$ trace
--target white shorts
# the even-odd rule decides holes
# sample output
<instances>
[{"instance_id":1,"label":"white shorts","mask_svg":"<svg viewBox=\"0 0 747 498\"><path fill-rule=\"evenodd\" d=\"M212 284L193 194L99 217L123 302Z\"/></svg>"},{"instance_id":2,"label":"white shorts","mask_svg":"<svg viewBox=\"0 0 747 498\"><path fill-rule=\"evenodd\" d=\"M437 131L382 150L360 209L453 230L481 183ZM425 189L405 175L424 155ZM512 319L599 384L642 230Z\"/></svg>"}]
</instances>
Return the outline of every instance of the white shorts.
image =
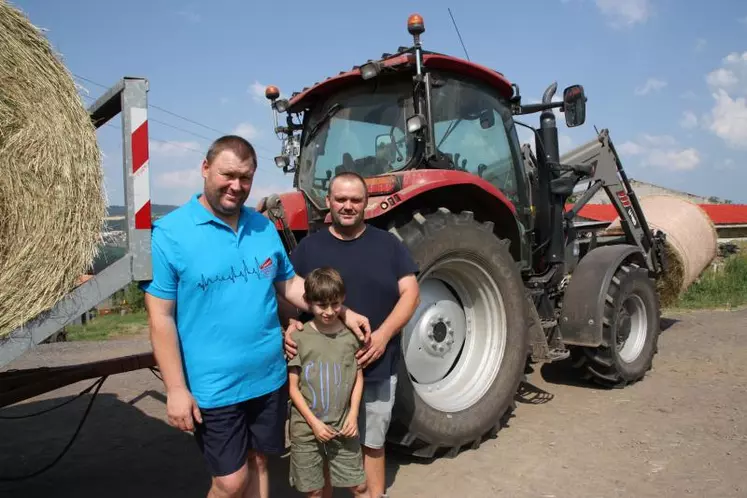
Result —
<instances>
[{"instance_id":1,"label":"white shorts","mask_svg":"<svg viewBox=\"0 0 747 498\"><path fill-rule=\"evenodd\" d=\"M365 381L358 421L361 444L371 449L380 449L385 446L386 438L390 423L394 404L397 381L397 374L391 376L389 380L375 381Z\"/></svg>"}]
</instances>

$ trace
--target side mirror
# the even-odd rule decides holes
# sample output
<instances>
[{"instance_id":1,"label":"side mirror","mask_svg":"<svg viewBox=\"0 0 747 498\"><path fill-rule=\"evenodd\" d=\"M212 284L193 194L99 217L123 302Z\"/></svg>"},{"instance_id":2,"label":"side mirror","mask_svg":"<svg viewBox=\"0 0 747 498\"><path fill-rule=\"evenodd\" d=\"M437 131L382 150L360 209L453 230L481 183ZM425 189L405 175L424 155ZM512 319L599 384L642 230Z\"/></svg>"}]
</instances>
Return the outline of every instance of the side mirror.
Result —
<instances>
[{"instance_id":1,"label":"side mirror","mask_svg":"<svg viewBox=\"0 0 747 498\"><path fill-rule=\"evenodd\" d=\"M383 134L377 136L375 140L376 153L376 157L384 160L388 162L394 162L395 152L394 143L390 134Z\"/></svg>"},{"instance_id":2,"label":"side mirror","mask_svg":"<svg viewBox=\"0 0 747 498\"><path fill-rule=\"evenodd\" d=\"M575 127L584 124L586 111L586 103L587 99L584 92L583 86L579 85L575 85L565 88L563 95L563 111L565 115L566 123L567 127Z\"/></svg>"},{"instance_id":3,"label":"side mirror","mask_svg":"<svg viewBox=\"0 0 747 498\"><path fill-rule=\"evenodd\" d=\"M495 124L496 120L495 119L495 115L492 109L486 109L480 113L479 121L480 119L480 125L482 129L487 129L492 128Z\"/></svg>"}]
</instances>

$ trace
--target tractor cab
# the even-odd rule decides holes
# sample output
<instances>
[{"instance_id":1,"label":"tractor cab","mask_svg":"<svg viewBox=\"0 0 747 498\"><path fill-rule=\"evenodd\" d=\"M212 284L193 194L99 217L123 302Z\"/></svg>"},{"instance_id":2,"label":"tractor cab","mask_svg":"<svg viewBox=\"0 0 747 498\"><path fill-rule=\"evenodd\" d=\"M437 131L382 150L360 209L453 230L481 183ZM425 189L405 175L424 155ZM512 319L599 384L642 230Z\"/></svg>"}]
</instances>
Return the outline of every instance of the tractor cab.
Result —
<instances>
[{"instance_id":1,"label":"tractor cab","mask_svg":"<svg viewBox=\"0 0 747 498\"><path fill-rule=\"evenodd\" d=\"M322 208L330 178L344 171L353 171L366 178L418 169L444 169L472 174L490 183L515 204L522 204L518 180L522 175L519 143L513 123L509 103L488 85L457 73L431 72L431 107L435 153L428 154L420 123L410 118L416 116L411 75L406 71L380 76L376 82L361 80L322 99L309 109L299 144L297 186L306 193L315 205Z\"/></svg>"},{"instance_id":2,"label":"tractor cab","mask_svg":"<svg viewBox=\"0 0 747 498\"><path fill-rule=\"evenodd\" d=\"M550 198L550 175L538 180L539 172L526 161L519 142L514 115L541 112L541 131L535 130L540 147L549 163L558 163L557 129L552 109L563 107L569 127L583 124L585 99L581 86L568 87L561 102L553 102L551 93L542 103L522 106L519 89L497 71L459 58L423 50L419 39L425 28L422 18L415 13L408 21L408 29L414 40L413 47L400 47L396 53L388 54L294 93L290 99L280 99L278 88L268 87L266 94L275 113L275 129L283 144L281 155L275 158L276 166L294 174L294 187L303 198L309 219L323 219L326 213L325 199L330 180L343 171L353 171L370 180L369 185L392 185L383 189L369 188L372 208L366 211L367 220L384 214L376 206L391 206L392 202L381 203L376 194L390 195L416 185L442 186L445 173L452 185L473 185L476 191L458 188L449 195L482 195L486 192L510 211L516 232L513 236L516 254L529 265L531 247L550 237L553 205ZM535 229L535 216L539 222L538 232L543 240L531 241L519 234ZM495 207L486 199L479 209L495 212ZM560 194L555 201L555 209L562 209L564 200ZM286 125L278 126L278 117L285 113Z\"/></svg>"}]
</instances>

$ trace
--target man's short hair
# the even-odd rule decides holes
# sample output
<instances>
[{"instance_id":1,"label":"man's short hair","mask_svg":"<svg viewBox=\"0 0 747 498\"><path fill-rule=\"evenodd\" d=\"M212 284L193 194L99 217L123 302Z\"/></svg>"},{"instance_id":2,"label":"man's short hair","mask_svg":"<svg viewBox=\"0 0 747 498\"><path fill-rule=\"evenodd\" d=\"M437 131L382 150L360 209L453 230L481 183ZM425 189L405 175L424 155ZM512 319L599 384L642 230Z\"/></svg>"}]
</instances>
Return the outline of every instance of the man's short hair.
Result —
<instances>
[{"instance_id":1,"label":"man's short hair","mask_svg":"<svg viewBox=\"0 0 747 498\"><path fill-rule=\"evenodd\" d=\"M346 293L344 282L339 272L330 267L322 267L314 270L307 276L304 282L305 300L309 303L329 304L334 302L343 301Z\"/></svg>"},{"instance_id":2,"label":"man's short hair","mask_svg":"<svg viewBox=\"0 0 747 498\"><path fill-rule=\"evenodd\" d=\"M206 155L206 160L208 164L212 164L215 158L222 152L226 150L230 150L242 161L252 160L253 168L257 167L257 156L254 147L245 139L236 135L225 135L215 140L210 146Z\"/></svg>"},{"instance_id":3,"label":"man's short hair","mask_svg":"<svg viewBox=\"0 0 747 498\"><path fill-rule=\"evenodd\" d=\"M336 174L330 181L328 191L328 196L330 195L334 182L338 179L358 180L363 186L364 190L364 198L367 199L368 195L367 185L365 181L364 177L357 173L352 171L347 171Z\"/></svg>"}]
</instances>

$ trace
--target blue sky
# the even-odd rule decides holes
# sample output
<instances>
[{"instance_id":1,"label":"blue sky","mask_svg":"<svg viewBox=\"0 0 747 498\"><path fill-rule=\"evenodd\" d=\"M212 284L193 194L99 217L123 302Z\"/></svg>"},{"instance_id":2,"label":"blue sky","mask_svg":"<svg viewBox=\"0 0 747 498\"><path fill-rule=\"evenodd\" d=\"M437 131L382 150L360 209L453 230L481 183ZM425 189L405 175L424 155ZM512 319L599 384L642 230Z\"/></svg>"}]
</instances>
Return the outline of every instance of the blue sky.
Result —
<instances>
[{"instance_id":1,"label":"blue sky","mask_svg":"<svg viewBox=\"0 0 747 498\"><path fill-rule=\"evenodd\" d=\"M151 121L151 185L153 202L180 204L200 188L199 163L206 147L221 132L239 132L256 143L261 157L252 198L292 187L290 177L277 170L272 161L280 146L272 131L271 113L263 95L265 84L275 84L286 94L412 42L405 28L408 15L416 11L426 19L425 48L460 56L464 55L446 7L452 9L471 59L500 71L520 86L526 102L539 99L545 87L556 80L561 88L574 83L584 84L588 97L587 125L571 130L560 124L561 145L566 149L594 138L594 126L610 129L630 177L689 192L747 203L747 5L741 0L526 0L521 2L445 1L309 2L256 2L225 0L184 2L157 0L51 2L47 0L17 0L13 3L24 11L35 25L42 27L72 73L110 87L122 76L143 76L150 80L149 102L203 124L211 130L151 108L149 117L192 132L189 133ZM108 126L99 131L110 203L122 203L121 132ZM105 90L91 83L80 81L93 99ZM523 122L537 126L537 116L522 117Z\"/></svg>"}]
</instances>

